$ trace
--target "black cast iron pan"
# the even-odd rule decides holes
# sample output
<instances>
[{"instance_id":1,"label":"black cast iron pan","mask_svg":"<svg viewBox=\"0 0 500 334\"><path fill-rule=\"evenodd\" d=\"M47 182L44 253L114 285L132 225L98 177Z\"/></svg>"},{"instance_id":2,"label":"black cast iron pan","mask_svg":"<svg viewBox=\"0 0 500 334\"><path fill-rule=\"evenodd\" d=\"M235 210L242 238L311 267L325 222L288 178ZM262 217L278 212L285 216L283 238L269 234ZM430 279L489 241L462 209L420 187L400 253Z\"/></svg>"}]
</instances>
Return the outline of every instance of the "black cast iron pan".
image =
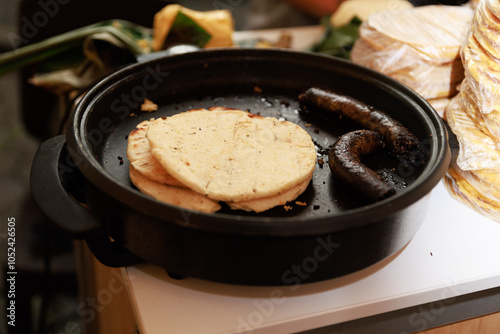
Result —
<instances>
[{"instance_id":1,"label":"black cast iron pan","mask_svg":"<svg viewBox=\"0 0 500 334\"><path fill-rule=\"evenodd\" d=\"M347 61L311 53L269 49L234 49L205 50L155 59L135 64L108 77L91 89L82 99L70 116L65 134L43 144L35 158L32 170L32 188L35 199L52 220L76 237L86 239L97 258L107 265L120 266L144 260L161 266L174 274L231 283L275 285L312 282L347 274L367 267L393 254L406 245L417 231L425 216L429 191L442 179L450 159L446 129L437 114L424 99L408 88L385 76ZM214 214L204 214L167 205L140 193L129 181L126 153L127 135L142 120L171 115L186 110L213 106L230 107L288 120L300 125L309 132L317 146L318 162L311 185L297 200L308 204L304 207L290 202L291 211L280 207L258 214L224 209ZM362 201L357 194L337 183L328 168L326 151L341 134L360 127L332 114L304 112L296 101L299 93L312 86L333 90L353 97L386 112L407 126L422 142L425 148L425 165L401 165L383 152L369 157L365 162L385 177L398 191L395 196L374 204ZM145 97L160 105L154 113L140 112L139 107ZM59 212L62 201L67 212Z\"/></svg>"}]
</instances>

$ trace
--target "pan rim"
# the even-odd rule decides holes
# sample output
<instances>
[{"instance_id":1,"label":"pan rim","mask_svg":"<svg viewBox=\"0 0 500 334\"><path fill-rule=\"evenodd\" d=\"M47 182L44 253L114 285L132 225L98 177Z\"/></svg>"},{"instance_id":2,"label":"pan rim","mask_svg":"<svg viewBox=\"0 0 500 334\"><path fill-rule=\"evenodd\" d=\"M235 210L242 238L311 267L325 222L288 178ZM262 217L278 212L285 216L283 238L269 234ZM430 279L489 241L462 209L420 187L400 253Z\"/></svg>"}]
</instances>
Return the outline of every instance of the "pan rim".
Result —
<instances>
[{"instance_id":1,"label":"pan rim","mask_svg":"<svg viewBox=\"0 0 500 334\"><path fill-rule=\"evenodd\" d=\"M67 138L68 146L71 155L78 158L78 167L86 178L103 192L122 203L146 215L164 219L166 211L171 222L190 228L202 229L214 232L272 236L300 236L322 234L368 225L391 217L424 197L436 186L446 171L450 158L446 128L436 112L426 100L408 87L383 74L345 60L320 54L282 49L222 48L201 50L189 54L169 56L169 61L178 61L184 57L203 57L210 58L234 56L247 57L277 57L281 56L314 59L320 62L337 63L357 71L372 80L384 82L412 100L416 108L422 110L427 121L433 125L430 134L433 149L429 160L417 180L406 189L392 197L369 205L321 216L291 217L246 216L237 214L216 213L208 214L181 208L160 202L136 190L119 183L103 168L94 156L86 140L86 122L92 105L98 102L100 94L116 85L119 80L123 80L144 68L156 64L164 58L153 59L142 63L133 64L105 78L89 90L71 113L68 124Z\"/></svg>"}]
</instances>

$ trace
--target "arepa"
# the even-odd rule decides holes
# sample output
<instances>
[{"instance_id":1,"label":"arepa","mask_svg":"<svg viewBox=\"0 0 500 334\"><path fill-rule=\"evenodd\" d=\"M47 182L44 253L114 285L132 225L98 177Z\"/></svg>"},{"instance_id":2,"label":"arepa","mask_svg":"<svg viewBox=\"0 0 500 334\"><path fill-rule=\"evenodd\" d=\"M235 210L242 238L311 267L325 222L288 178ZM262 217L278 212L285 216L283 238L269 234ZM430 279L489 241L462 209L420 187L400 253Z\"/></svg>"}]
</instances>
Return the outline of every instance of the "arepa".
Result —
<instances>
[{"instance_id":1,"label":"arepa","mask_svg":"<svg viewBox=\"0 0 500 334\"><path fill-rule=\"evenodd\" d=\"M471 32L466 44L461 50L464 67L465 78L467 78L476 95L478 105L483 113L488 113L495 109L500 111L500 63L496 63L484 50L472 32Z\"/></svg>"},{"instance_id":2,"label":"arepa","mask_svg":"<svg viewBox=\"0 0 500 334\"><path fill-rule=\"evenodd\" d=\"M460 57L460 49L467 35L473 15L471 8L467 7L432 5L405 9L396 9L380 11L369 16L367 20L362 23L359 29L359 37L354 44L351 54L352 61L385 74L403 83L414 90L428 100L446 99L453 96L458 92L457 88L465 76L462 61Z\"/></svg>"},{"instance_id":3,"label":"arepa","mask_svg":"<svg viewBox=\"0 0 500 334\"><path fill-rule=\"evenodd\" d=\"M269 196L260 198L237 202L227 202L231 209L236 210L252 211L257 212L262 212L268 210L277 206L284 205L289 202L294 200L306 190L309 184L310 180L306 179L306 180L291 188L277 195Z\"/></svg>"},{"instance_id":4,"label":"arepa","mask_svg":"<svg viewBox=\"0 0 500 334\"><path fill-rule=\"evenodd\" d=\"M422 96L427 99L434 99L447 98L454 95L458 92L457 88L463 79L464 75L463 66L457 49L456 57L454 61L444 64L437 64L427 61L421 56L419 57L415 50L410 46L396 42L382 50L377 50L368 43L361 36L354 45L351 54L351 61L373 69L385 74L401 82L415 90ZM362 27L359 31L363 31Z\"/></svg>"},{"instance_id":5,"label":"arepa","mask_svg":"<svg viewBox=\"0 0 500 334\"><path fill-rule=\"evenodd\" d=\"M450 194L456 199L483 215L495 221L500 221L500 201L493 200L484 196L477 191L477 189L470 184L467 179L462 176L455 167L450 167L447 172L444 179L444 184Z\"/></svg>"},{"instance_id":6,"label":"arepa","mask_svg":"<svg viewBox=\"0 0 500 334\"><path fill-rule=\"evenodd\" d=\"M457 163L463 170L497 169L500 170L500 152L497 148L498 144L498 139L482 131L478 128L477 124L473 118L469 116L462 106L462 99L461 95L456 95L451 101L446 109L445 116L451 129L456 136L460 145L459 154L457 158Z\"/></svg>"},{"instance_id":7,"label":"arepa","mask_svg":"<svg viewBox=\"0 0 500 334\"><path fill-rule=\"evenodd\" d=\"M487 51L490 56L500 59L500 37L498 33L500 26L500 20L490 10L485 1L479 3L475 12L473 23L471 29L471 34L473 34L479 42L482 47Z\"/></svg>"},{"instance_id":8,"label":"arepa","mask_svg":"<svg viewBox=\"0 0 500 334\"><path fill-rule=\"evenodd\" d=\"M488 113L483 113L478 104L478 99L475 92L470 85L467 79L462 82L460 94L461 96L461 102L463 110L471 117L478 128L487 135L492 138L500 138L500 111L494 110ZM500 141L497 144L497 149L500 149Z\"/></svg>"},{"instance_id":9,"label":"arepa","mask_svg":"<svg viewBox=\"0 0 500 334\"><path fill-rule=\"evenodd\" d=\"M366 21L366 25L372 29L372 35L368 41L378 49L384 49L396 41L410 46L422 55L426 55L430 61L441 64L453 61L456 57L459 46L463 43L471 23L473 15L473 11L469 7L455 6L431 5L407 9L397 9L381 11L370 15Z\"/></svg>"},{"instance_id":10,"label":"arepa","mask_svg":"<svg viewBox=\"0 0 500 334\"><path fill-rule=\"evenodd\" d=\"M262 117L239 110L223 110L217 107L213 110L195 110L152 121L146 136L152 148L152 153L167 172L191 189L214 200L238 202L280 194L306 180L310 180L316 163L316 150L311 138L307 132L296 124L268 117Z\"/></svg>"},{"instance_id":11,"label":"arepa","mask_svg":"<svg viewBox=\"0 0 500 334\"><path fill-rule=\"evenodd\" d=\"M154 198L162 202L177 206L183 208L208 213L212 213L220 210L221 206L215 201L209 199L205 196L199 194L189 189L170 186L153 181L140 173L131 164L129 171L130 180L141 192Z\"/></svg>"},{"instance_id":12,"label":"arepa","mask_svg":"<svg viewBox=\"0 0 500 334\"><path fill-rule=\"evenodd\" d=\"M185 187L185 186L169 174L158 162L151 152L151 148L146 137L147 130L149 129L150 121L144 121L139 123L135 129L131 131L128 137L127 148L127 156L130 162L131 166L133 166L135 170L151 180L159 183L177 187Z\"/></svg>"}]
</instances>

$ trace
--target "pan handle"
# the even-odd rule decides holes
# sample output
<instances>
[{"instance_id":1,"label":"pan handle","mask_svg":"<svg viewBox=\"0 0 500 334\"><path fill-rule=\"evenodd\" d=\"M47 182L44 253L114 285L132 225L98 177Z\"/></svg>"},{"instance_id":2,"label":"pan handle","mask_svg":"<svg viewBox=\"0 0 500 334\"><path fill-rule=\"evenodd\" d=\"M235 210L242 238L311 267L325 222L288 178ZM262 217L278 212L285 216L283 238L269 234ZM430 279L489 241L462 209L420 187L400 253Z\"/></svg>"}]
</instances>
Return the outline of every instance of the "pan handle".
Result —
<instances>
[{"instance_id":1,"label":"pan handle","mask_svg":"<svg viewBox=\"0 0 500 334\"><path fill-rule=\"evenodd\" d=\"M32 196L41 210L51 222L76 239L85 239L89 248L99 262L110 267L120 267L137 264L138 263L145 262L115 242L111 241L101 226L100 219L85 207L83 196L82 176L67 150L65 151L66 139L63 134L44 141L35 154L31 169L30 180Z\"/></svg>"},{"instance_id":2,"label":"pan handle","mask_svg":"<svg viewBox=\"0 0 500 334\"><path fill-rule=\"evenodd\" d=\"M68 153L65 157L62 153L66 140L64 135L58 135L43 142L38 149L34 157L31 169L30 176L31 193L37 205L49 220L76 239L82 239L91 234L101 227L99 221L90 211L85 208L70 195L64 186L64 183L68 183L71 178L73 173L77 172L76 166L72 161Z\"/></svg>"},{"instance_id":3,"label":"pan handle","mask_svg":"<svg viewBox=\"0 0 500 334\"><path fill-rule=\"evenodd\" d=\"M451 161L455 161L459 153L460 147L460 145L458 139L455 134L451 129L451 128L446 120L443 120L447 133L448 137L448 144L450 148L451 154Z\"/></svg>"}]
</instances>

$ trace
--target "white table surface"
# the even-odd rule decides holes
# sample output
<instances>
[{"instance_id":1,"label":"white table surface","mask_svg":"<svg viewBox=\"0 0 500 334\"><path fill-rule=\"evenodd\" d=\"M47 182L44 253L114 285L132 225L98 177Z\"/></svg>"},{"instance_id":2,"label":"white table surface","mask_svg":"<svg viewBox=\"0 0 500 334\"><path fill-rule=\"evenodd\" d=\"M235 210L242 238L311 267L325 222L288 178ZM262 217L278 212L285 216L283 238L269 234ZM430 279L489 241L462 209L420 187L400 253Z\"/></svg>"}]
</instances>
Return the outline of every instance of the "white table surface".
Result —
<instances>
[{"instance_id":1,"label":"white table surface","mask_svg":"<svg viewBox=\"0 0 500 334\"><path fill-rule=\"evenodd\" d=\"M429 209L424 223L408 246L391 258L354 274L321 282L296 286L253 287L222 284L190 278L172 280L162 268L149 264L140 265L123 269L141 334L190 333L287 333L303 331L445 299L500 286L500 224L481 215L452 198L440 182L431 193ZM321 27L313 26L288 29L277 29L243 32L235 32L234 41L262 37L275 42L284 30L292 34L292 48L302 50L308 47L322 35Z\"/></svg>"},{"instance_id":2,"label":"white table surface","mask_svg":"<svg viewBox=\"0 0 500 334\"><path fill-rule=\"evenodd\" d=\"M295 286L253 287L222 284L191 278L172 280L162 268L149 264L140 265L123 269L141 334L192 333L289 333L312 329L453 297L500 286L500 224L477 213L451 197L440 182L431 193L429 210L424 223L410 243L398 254L380 263L353 274L321 282Z\"/></svg>"}]
</instances>

